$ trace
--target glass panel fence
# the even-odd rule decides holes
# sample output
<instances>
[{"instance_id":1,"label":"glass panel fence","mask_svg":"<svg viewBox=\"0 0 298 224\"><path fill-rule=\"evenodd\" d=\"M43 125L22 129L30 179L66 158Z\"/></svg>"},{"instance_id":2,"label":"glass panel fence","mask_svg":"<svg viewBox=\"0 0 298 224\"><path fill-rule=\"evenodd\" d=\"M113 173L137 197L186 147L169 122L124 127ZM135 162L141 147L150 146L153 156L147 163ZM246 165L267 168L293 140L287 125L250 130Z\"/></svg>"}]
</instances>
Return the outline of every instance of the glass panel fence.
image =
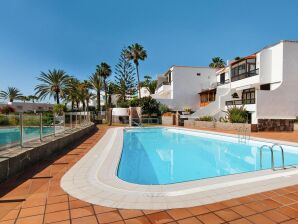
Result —
<instances>
[{"instance_id":1,"label":"glass panel fence","mask_svg":"<svg viewBox=\"0 0 298 224\"><path fill-rule=\"evenodd\" d=\"M55 117L54 122L55 135L56 134L60 134L64 132L65 128L64 125L65 127L65 118L64 114L61 115L55 114L54 119Z\"/></svg>"},{"instance_id":2,"label":"glass panel fence","mask_svg":"<svg viewBox=\"0 0 298 224\"><path fill-rule=\"evenodd\" d=\"M20 127L19 123L20 119L19 115L12 115L0 114L0 150L20 144Z\"/></svg>"},{"instance_id":3,"label":"glass panel fence","mask_svg":"<svg viewBox=\"0 0 298 224\"><path fill-rule=\"evenodd\" d=\"M71 112L59 115L55 115L51 112L46 112L42 113L34 113L8 114L0 114L0 150L3 149L19 145L24 146L25 142L27 147L29 141L38 141L43 140L43 138L53 137L60 134L69 133L73 130L89 125L91 122L90 112Z\"/></svg>"},{"instance_id":4,"label":"glass panel fence","mask_svg":"<svg viewBox=\"0 0 298 224\"><path fill-rule=\"evenodd\" d=\"M39 139L40 139L40 134L41 130L40 125L40 115L38 114L23 114L22 116L21 114L23 121L23 133L22 131L23 137L23 143L34 140Z\"/></svg>"},{"instance_id":5,"label":"glass panel fence","mask_svg":"<svg viewBox=\"0 0 298 224\"><path fill-rule=\"evenodd\" d=\"M46 137L52 135L54 135L54 117L53 113L43 113L42 116L42 137Z\"/></svg>"}]
</instances>

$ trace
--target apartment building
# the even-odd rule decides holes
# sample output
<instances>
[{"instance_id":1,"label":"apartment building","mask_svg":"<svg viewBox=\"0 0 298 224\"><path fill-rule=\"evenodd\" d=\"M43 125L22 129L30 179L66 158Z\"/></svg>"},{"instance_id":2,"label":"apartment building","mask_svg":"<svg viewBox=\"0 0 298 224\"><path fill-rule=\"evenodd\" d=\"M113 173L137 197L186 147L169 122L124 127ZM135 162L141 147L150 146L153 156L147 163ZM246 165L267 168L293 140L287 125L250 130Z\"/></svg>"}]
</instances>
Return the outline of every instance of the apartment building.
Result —
<instances>
[{"instance_id":1,"label":"apartment building","mask_svg":"<svg viewBox=\"0 0 298 224\"><path fill-rule=\"evenodd\" d=\"M249 123L254 124L257 130L291 130L293 125L293 121L298 114L298 41L291 41L285 40L266 47L259 51L241 59L231 61L227 67L216 72L217 86L210 91L201 91L200 94L206 96L200 98L201 107L189 118L194 118L207 115L211 115L217 117L223 116L225 111L231 106L244 106L248 112L248 119Z\"/></svg>"},{"instance_id":2,"label":"apartment building","mask_svg":"<svg viewBox=\"0 0 298 224\"><path fill-rule=\"evenodd\" d=\"M164 74L158 76L158 82L156 91L151 96L158 101L166 105L170 108L175 111L182 111L187 108L194 110L198 109L200 106L200 96L198 93L204 89L212 88L212 86L216 87L216 69L205 67L179 66L174 65L167 70Z\"/></svg>"}]
</instances>

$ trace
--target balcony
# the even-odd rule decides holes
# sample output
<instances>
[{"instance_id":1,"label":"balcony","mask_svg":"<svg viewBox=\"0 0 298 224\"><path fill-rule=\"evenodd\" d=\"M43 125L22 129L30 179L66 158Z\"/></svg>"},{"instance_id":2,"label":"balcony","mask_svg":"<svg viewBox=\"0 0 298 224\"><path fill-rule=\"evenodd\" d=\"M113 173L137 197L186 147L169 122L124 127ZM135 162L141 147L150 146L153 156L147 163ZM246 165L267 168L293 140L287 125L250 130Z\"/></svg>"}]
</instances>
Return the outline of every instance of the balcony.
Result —
<instances>
[{"instance_id":1,"label":"balcony","mask_svg":"<svg viewBox=\"0 0 298 224\"><path fill-rule=\"evenodd\" d=\"M230 83L230 80L229 79L219 82L217 82L217 86L225 85L226 84Z\"/></svg>"},{"instance_id":2,"label":"balcony","mask_svg":"<svg viewBox=\"0 0 298 224\"><path fill-rule=\"evenodd\" d=\"M236 81L250 77L255 76L259 74L259 69L255 69L255 70L250 71L240 74L235 75L231 77L231 81L233 82Z\"/></svg>"},{"instance_id":3,"label":"balcony","mask_svg":"<svg viewBox=\"0 0 298 224\"><path fill-rule=\"evenodd\" d=\"M255 98L251 98L253 99L246 99L234 100L226 101L226 106L230 106L243 105L251 104L255 104Z\"/></svg>"},{"instance_id":4,"label":"balcony","mask_svg":"<svg viewBox=\"0 0 298 224\"><path fill-rule=\"evenodd\" d=\"M171 83L169 82L163 81L165 82L160 83L157 87L154 95L158 98L162 97L163 98L169 98L171 95Z\"/></svg>"},{"instance_id":5,"label":"balcony","mask_svg":"<svg viewBox=\"0 0 298 224\"><path fill-rule=\"evenodd\" d=\"M157 87L157 89L158 89L164 85L171 85L171 83L170 82L164 81L165 82L161 82Z\"/></svg>"}]
</instances>

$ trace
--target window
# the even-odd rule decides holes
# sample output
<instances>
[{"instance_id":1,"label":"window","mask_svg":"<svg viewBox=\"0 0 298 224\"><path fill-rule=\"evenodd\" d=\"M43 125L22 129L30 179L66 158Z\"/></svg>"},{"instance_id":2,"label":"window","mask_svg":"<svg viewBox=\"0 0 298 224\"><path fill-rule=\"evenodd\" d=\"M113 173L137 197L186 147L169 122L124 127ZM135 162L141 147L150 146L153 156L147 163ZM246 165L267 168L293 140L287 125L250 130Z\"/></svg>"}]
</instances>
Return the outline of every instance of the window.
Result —
<instances>
[{"instance_id":1,"label":"window","mask_svg":"<svg viewBox=\"0 0 298 224\"><path fill-rule=\"evenodd\" d=\"M260 85L260 89L263 90L270 90L270 84L262 84L264 85Z\"/></svg>"},{"instance_id":2,"label":"window","mask_svg":"<svg viewBox=\"0 0 298 224\"><path fill-rule=\"evenodd\" d=\"M215 101L216 95L216 89L212 89L214 90L208 90L200 93L200 106L202 107L206 106L211 102Z\"/></svg>"},{"instance_id":3,"label":"window","mask_svg":"<svg viewBox=\"0 0 298 224\"><path fill-rule=\"evenodd\" d=\"M202 74L200 73L195 74L198 76L199 76Z\"/></svg>"},{"instance_id":4,"label":"window","mask_svg":"<svg viewBox=\"0 0 298 224\"><path fill-rule=\"evenodd\" d=\"M220 83L223 84L225 83L225 73L221 73L223 74L220 74Z\"/></svg>"},{"instance_id":5,"label":"window","mask_svg":"<svg viewBox=\"0 0 298 224\"><path fill-rule=\"evenodd\" d=\"M235 81L249 77L254 76L252 75L257 75L256 66L256 58L247 58L249 59L240 60L242 61L235 63L237 64L232 65L231 72L231 81Z\"/></svg>"},{"instance_id":6,"label":"window","mask_svg":"<svg viewBox=\"0 0 298 224\"><path fill-rule=\"evenodd\" d=\"M255 102L255 88L249 88L251 89L247 89L243 90L242 94L242 98L243 104L254 104Z\"/></svg>"}]
</instances>

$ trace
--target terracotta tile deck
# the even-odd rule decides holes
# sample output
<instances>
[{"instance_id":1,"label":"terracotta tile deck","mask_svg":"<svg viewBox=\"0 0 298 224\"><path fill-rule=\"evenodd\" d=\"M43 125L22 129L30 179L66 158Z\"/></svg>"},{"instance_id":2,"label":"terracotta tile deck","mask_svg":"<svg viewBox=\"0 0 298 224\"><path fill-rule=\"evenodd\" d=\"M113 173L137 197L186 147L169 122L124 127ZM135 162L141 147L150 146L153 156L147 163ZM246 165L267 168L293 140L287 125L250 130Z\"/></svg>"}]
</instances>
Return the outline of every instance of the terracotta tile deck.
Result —
<instances>
[{"instance_id":1,"label":"terracotta tile deck","mask_svg":"<svg viewBox=\"0 0 298 224\"><path fill-rule=\"evenodd\" d=\"M298 224L298 185L292 186L285 188L221 202L197 207L178 209L159 211L114 209L90 204L76 199L65 193L60 186L60 179L68 169L69 169L85 154L92 148L97 141L101 138L108 128L107 126L100 126L100 129L93 135L63 155L37 165L28 170L19 177L10 180L0 185L0 200L8 199L12 200L19 199L25 200L21 201L0 202L0 224L35 224L42 223L65 224L102 224L106 223L121 224L160 224L164 223L175 224L217 224L221 223L240 224L269 224L273 223ZM288 133L284 134L272 133L255 133L259 137L264 137L290 141L298 141L298 133Z\"/></svg>"}]
</instances>

